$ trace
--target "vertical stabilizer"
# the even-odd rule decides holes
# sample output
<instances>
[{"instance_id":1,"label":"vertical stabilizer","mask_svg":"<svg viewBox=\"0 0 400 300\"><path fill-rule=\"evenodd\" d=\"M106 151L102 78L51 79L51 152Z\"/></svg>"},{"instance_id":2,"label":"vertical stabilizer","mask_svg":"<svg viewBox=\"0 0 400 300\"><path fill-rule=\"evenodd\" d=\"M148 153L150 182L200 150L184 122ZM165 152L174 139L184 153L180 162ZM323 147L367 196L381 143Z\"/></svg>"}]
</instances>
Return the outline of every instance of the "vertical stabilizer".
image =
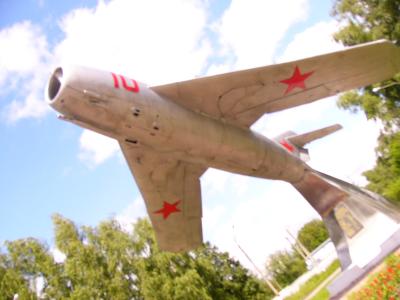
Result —
<instances>
[{"instance_id":1,"label":"vertical stabilizer","mask_svg":"<svg viewBox=\"0 0 400 300\"><path fill-rule=\"evenodd\" d=\"M340 124L336 124L327 127L321 128L316 130L301 134L297 134L291 131L286 132L278 136L274 140L277 142L288 151L294 155L301 158L304 162L309 160L308 149L304 148L305 145L315 140L319 139L335 132L343 128Z\"/></svg>"}]
</instances>

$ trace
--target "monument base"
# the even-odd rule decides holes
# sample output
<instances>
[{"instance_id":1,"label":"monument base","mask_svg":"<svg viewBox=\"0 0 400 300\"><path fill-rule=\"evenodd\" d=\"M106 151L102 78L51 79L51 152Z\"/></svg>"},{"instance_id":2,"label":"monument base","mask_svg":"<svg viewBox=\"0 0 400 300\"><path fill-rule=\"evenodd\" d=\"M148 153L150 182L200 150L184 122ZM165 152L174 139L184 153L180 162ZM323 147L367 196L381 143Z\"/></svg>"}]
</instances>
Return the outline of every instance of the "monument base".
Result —
<instances>
[{"instance_id":1,"label":"monument base","mask_svg":"<svg viewBox=\"0 0 400 300\"><path fill-rule=\"evenodd\" d=\"M328 287L330 294L330 299L339 299L345 294L349 291L359 282L364 278L369 275L370 271L380 264L386 257L400 248L400 228L398 228L388 239L381 244L379 253L367 263L361 266L355 262L351 265L336 278ZM367 250L368 245L365 245Z\"/></svg>"}]
</instances>

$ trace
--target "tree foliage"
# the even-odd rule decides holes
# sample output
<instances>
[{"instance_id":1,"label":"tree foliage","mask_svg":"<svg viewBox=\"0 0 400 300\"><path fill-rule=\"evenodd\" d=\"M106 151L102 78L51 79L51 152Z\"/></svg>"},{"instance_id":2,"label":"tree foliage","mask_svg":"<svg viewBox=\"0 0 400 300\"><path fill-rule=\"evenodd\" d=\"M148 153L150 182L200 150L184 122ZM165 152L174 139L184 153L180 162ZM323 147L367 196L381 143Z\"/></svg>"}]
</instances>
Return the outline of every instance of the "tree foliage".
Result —
<instances>
[{"instance_id":1,"label":"tree foliage","mask_svg":"<svg viewBox=\"0 0 400 300\"><path fill-rule=\"evenodd\" d=\"M307 267L304 260L298 253L294 251L284 251L278 251L273 254L269 256L269 259L266 267L270 274L273 278L281 287L285 287L293 282L300 276L307 271Z\"/></svg>"},{"instance_id":2,"label":"tree foliage","mask_svg":"<svg viewBox=\"0 0 400 300\"><path fill-rule=\"evenodd\" d=\"M307 271L307 265L303 258L293 247L291 251L283 250L285 251L278 251L269 256L266 265L267 272L281 287L285 287L293 282L300 276ZM323 222L319 220L312 220L304 225L300 230L296 238L311 252L328 238L329 238L329 234Z\"/></svg>"},{"instance_id":3,"label":"tree foliage","mask_svg":"<svg viewBox=\"0 0 400 300\"><path fill-rule=\"evenodd\" d=\"M315 249L326 240L329 238L329 234L323 222L323 221L315 219L305 224L299 231L297 237L300 242L306 247L308 251L312 252Z\"/></svg>"},{"instance_id":4,"label":"tree foliage","mask_svg":"<svg viewBox=\"0 0 400 300\"><path fill-rule=\"evenodd\" d=\"M390 79L367 87L361 90L349 92L343 95L338 102L339 107L353 111L362 110L369 119L378 119L383 123L384 127L378 142L376 167L364 173L369 182L367 188L379 193L393 201L400 202L400 187L399 158L400 141L399 141L400 115L400 73ZM334 15L346 24L334 35L335 39L346 45L353 45L380 39L388 39L400 47L400 0L337 0L334 7Z\"/></svg>"},{"instance_id":5,"label":"tree foliage","mask_svg":"<svg viewBox=\"0 0 400 300\"><path fill-rule=\"evenodd\" d=\"M124 232L116 220L104 222L94 228L85 226L78 228L73 222L55 214L53 221L55 228L55 246L66 256L62 262L56 262L53 253L43 242L30 238L7 242L4 251L0 255L0 299L12 299L16 293L20 299L37 299L37 293L44 299L184 299L270 299L273 295L263 282L254 277L236 261L209 244L205 244L202 248L187 253L175 254L159 251L152 228L147 220L139 220L131 233Z\"/></svg>"},{"instance_id":6,"label":"tree foliage","mask_svg":"<svg viewBox=\"0 0 400 300\"><path fill-rule=\"evenodd\" d=\"M400 46L400 25L399 21L400 17L400 8L398 0L337 0L334 7L334 15L347 23L347 26L341 29L335 34L335 38L347 45L354 45L380 39L385 39L390 40Z\"/></svg>"}]
</instances>

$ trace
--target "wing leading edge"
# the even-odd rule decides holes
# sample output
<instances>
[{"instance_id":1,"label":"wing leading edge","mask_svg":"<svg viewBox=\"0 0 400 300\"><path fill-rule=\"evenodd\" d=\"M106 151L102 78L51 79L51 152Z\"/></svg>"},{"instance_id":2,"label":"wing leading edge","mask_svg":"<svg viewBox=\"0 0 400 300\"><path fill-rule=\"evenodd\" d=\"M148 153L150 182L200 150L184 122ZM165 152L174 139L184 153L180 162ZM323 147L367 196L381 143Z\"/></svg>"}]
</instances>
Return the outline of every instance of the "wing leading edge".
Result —
<instances>
[{"instance_id":1,"label":"wing leading edge","mask_svg":"<svg viewBox=\"0 0 400 300\"><path fill-rule=\"evenodd\" d=\"M158 244L161 250L176 252L190 250L201 245L203 241L202 236L202 212L200 178L207 168L205 167L184 162L174 159L169 156L154 152L148 149L144 150L121 142L120 146L145 201L148 214L151 220L156 236Z\"/></svg>"},{"instance_id":2,"label":"wing leading edge","mask_svg":"<svg viewBox=\"0 0 400 300\"><path fill-rule=\"evenodd\" d=\"M229 73L158 86L151 87L155 92L183 106L195 111L203 113L218 119L223 119L240 126L250 126L265 113L274 112L304 104L348 90L368 85L391 77L400 70L400 49L390 42L386 41L376 41L335 52L296 61Z\"/></svg>"}]
</instances>

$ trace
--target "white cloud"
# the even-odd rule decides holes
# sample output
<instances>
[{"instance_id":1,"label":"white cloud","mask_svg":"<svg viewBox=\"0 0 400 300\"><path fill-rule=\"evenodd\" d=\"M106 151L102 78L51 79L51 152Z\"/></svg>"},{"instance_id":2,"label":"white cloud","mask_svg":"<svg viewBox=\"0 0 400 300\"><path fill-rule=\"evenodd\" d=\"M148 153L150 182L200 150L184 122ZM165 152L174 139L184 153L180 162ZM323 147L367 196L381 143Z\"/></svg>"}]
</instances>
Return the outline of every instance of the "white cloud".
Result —
<instances>
[{"instance_id":1,"label":"white cloud","mask_svg":"<svg viewBox=\"0 0 400 300\"><path fill-rule=\"evenodd\" d=\"M221 20L215 25L215 29L220 37L220 43L224 47L226 55L236 58L233 65L233 69L255 67L271 63L277 47L283 38L288 29L294 24L306 18L308 11L308 0L291 0L271 1L257 0L253 1L237 0L232 0L229 7L224 13Z\"/></svg>"},{"instance_id":2,"label":"white cloud","mask_svg":"<svg viewBox=\"0 0 400 300\"><path fill-rule=\"evenodd\" d=\"M337 96L328 98L308 104L269 114L264 116L252 126L252 129L270 138L273 138L286 131L295 131L297 134L307 130L317 129L315 126L321 127L326 126L321 124L331 125L327 116L331 116L333 111L337 112L338 110L336 106ZM337 120L332 121L336 124Z\"/></svg>"},{"instance_id":3,"label":"white cloud","mask_svg":"<svg viewBox=\"0 0 400 300\"><path fill-rule=\"evenodd\" d=\"M114 70L150 84L170 82L191 78L201 73L211 52L208 40L205 34L205 29L207 25L206 8L203 2L194 0L188 1L181 0L163 1L154 0L144 1L116 0L105 3L100 1L95 9L77 9L65 16L60 24L66 38L54 49L58 61L86 65L104 69Z\"/></svg>"},{"instance_id":4,"label":"white cloud","mask_svg":"<svg viewBox=\"0 0 400 300\"><path fill-rule=\"evenodd\" d=\"M115 218L121 225L123 229L129 232L132 230L132 225L136 222L138 218L142 218L147 216L147 214L145 204L143 199L140 195L130 204L122 211L118 214L117 214Z\"/></svg>"},{"instance_id":5,"label":"white cloud","mask_svg":"<svg viewBox=\"0 0 400 300\"><path fill-rule=\"evenodd\" d=\"M231 173L227 172L221 170L209 168L207 171L201 178L201 180L202 188L207 190L209 192L221 192L225 190L227 182L231 177Z\"/></svg>"},{"instance_id":6,"label":"white cloud","mask_svg":"<svg viewBox=\"0 0 400 300\"><path fill-rule=\"evenodd\" d=\"M47 42L45 37L39 28L27 21L21 23L17 23L10 27L4 29L0 31L0 84L4 82L9 75L15 75L12 73L16 73L19 75L30 75L35 69L41 65L42 61L46 58L47 52Z\"/></svg>"},{"instance_id":7,"label":"white cloud","mask_svg":"<svg viewBox=\"0 0 400 300\"><path fill-rule=\"evenodd\" d=\"M86 129L82 133L79 140L80 148L79 159L86 163L87 165L91 166L95 166L100 164L118 152L120 148L117 141L105 136Z\"/></svg>"},{"instance_id":8,"label":"white cloud","mask_svg":"<svg viewBox=\"0 0 400 300\"><path fill-rule=\"evenodd\" d=\"M310 165L318 170L328 174L342 179L349 182L363 186L367 183L366 179L360 174L364 171L370 169L375 165L376 158L375 149L380 131L382 127L381 124L374 121L367 121L363 114L353 115L343 112L343 120L344 129L334 134L329 138L324 139L312 146L311 151L312 158Z\"/></svg>"},{"instance_id":9,"label":"white cloud","mask_svg":"<svg viewBox=\"0 0 400 300\"><path fill-rule=\"evenodd\" d=\"M0 85L3 89L3 93L8 93L13 92L15 97L6 107L3 113L9 122L14 122L23 118L30 117L40 117L49 111L43 97L43 90L46 80L48 67L51 57L48 48L46 37L38 27L27 22L17 23L0 31Z\"/></svg>"},{"instance_id":10,"label":"white cloud","mask_svg":"<svg viewBox=\"0 0 400 300\"><path fill-rule=\"evenodd\" d=\"M208 67L207 71L206 76L218 75L219 74L227 73L231 71L232 71L232 66L229 65L229 63L224 63L226 64L213 64Z\"/></svg>"},{"instance_id":11,"label":"white cloud","mask_svg":"<svg viewBox=\"0 0 400 300\"><path fill-rule=\"evenodd\" d=\"M335 31L337 31L339 24L336 20L320 22L300 33L295 35L293 39L286 48L282 55L278 57L278 61L282 62L300 59L321 54L340 50L344 48L340 43L335 42L332 36Z\"/></svg>"},{"instance_id":12,"label":"white cloud","mask_svg":"<svg viewBox=\"0 0 400 300\"><path fill-rule=\"evenodd\" d=\"M217 204L217 205L211 208L210 206L205 205L203 213L202 223L203 225L203 232L207 232L205 233L211 232L215 230L216 226L219 226L221 220L227 212L226 207L220 204Z\"/></svg>"},{"instance_id":13,"label":"white cloud","mask_svg":"<svg viewBox=\"0 0 400 300\"><path fill-rule=\"evenodd\" d=\"M47 113L49 109L43 98L45 97L38 97L39 92L36 90L32 92L29 92L23 101L19 100L14 100L6 107L5 114L7 121L13 123L19 120L30 117L37 118L41 117Z\"/></svg>"},{"instance_id":14,"label":"white cloud","mask_svg":"<svg viewBox=\"0 0 400 300\"><path fill-rule=\"evenodd\" d=\"M251 182L253 178L246 176L239 176L239 175L230 173L226 171L210 168L201 178L201 183L203 198L210 198L208 199L218 198L223 194L225 198L227 197L231 197L235 199L239 199L242 196L246 195Z\"/></svg>"},{"instance_id":15,"label":"white cloud","mask_svg":"<svg viewBox=\"0 0 400 300\"><path fill-rule=\"evenodd\" d=\"M50 251L53 256L55 262L58 263L63 263L65 261L66 257L66 255L57 248L55 247L54 247L50 249Z\"/></svg>"}]
</instances>

